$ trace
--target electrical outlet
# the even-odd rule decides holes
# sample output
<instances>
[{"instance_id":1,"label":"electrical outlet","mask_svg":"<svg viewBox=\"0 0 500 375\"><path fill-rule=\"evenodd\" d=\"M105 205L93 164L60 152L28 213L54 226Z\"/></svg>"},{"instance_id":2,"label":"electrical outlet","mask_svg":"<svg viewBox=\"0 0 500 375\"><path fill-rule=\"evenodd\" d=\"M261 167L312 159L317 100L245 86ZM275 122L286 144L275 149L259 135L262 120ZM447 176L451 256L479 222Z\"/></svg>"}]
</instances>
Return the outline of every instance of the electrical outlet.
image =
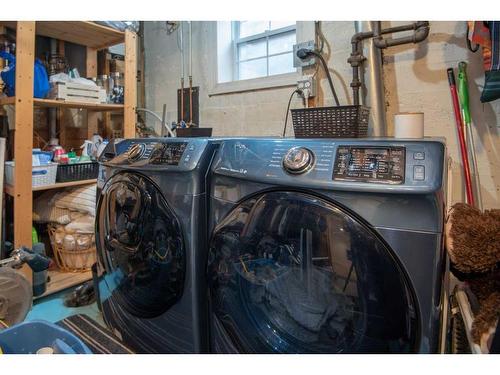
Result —
<instances>
[{"instance_id":1,"label":"electrical outlet","mask_svg":"<svg viewBox=\"0 0 500 375\"><path fill-rule=\"evenodd\" d=\"M316 58L313 56L303 60L297 57L297 52L299 49L316 50L316 46L315 41L311 40L306 42L295 44L293 47L294 67L305 67L313 65L317 64L316 63Z\"/></svg>"},{"instance_id":2,"label":"electrical outlet","mask_svg":"<svg viewBox=\"0 0 500 375\"><path fill-rule=\"evenodd\" d=\"M315 97L316 95L316 85L312 75L306 75L301 78L301 79L297 80L297 88L303 91L307 89L308 91L309 89L309 97Z\"/></svg>"}]
</instances>

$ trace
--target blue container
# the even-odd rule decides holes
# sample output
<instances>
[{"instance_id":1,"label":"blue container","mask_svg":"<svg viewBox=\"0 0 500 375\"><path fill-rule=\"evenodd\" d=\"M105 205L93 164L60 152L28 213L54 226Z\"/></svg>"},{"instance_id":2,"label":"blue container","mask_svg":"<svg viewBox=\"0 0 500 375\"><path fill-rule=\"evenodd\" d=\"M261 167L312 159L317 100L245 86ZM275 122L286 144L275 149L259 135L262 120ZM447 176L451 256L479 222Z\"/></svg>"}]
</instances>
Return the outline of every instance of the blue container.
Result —
<instances>
[{"instance_id":1,"label":"blue container","mask_svg":"<svg viewBox=\"0 0 500 375\"><path fill-rule=\"evenodd\" d=\"M54 324L40 320L36 320L28 322L23 322L0 332L0 347L4 354L35 354L41 347L52 347L55 353L62 354L92 354L89 348L76 336L64 329Z\"/></svg>"},{"instance_id":2,"label":"blue container","mask_svg":"<svg viewBox=\"0 0 500 375\"><path fill-rule=\"evenodd\" d=\"M45 165L50 163L52 159L52 152L45 151L33 150L32 153L32 155L38 158L40 165Z\"/></svg>"},{"instance_id":3,"label":"blue container","mask_svg":"<svg viewBox=\"0 0 500 375\"><path fill-rule=\"evenodd\" d=\"M35 58L34 67L34 77L33 81L34 87L34 98L45 98L50 89L50 82L45 68L41 60ZM0 51L0 57L8 61L8 66L1 71L0 75L6 87L6 94L10 97L15 96L15 77L16 61L15 56L4 51Z\"/></svg>"}]
</instances>

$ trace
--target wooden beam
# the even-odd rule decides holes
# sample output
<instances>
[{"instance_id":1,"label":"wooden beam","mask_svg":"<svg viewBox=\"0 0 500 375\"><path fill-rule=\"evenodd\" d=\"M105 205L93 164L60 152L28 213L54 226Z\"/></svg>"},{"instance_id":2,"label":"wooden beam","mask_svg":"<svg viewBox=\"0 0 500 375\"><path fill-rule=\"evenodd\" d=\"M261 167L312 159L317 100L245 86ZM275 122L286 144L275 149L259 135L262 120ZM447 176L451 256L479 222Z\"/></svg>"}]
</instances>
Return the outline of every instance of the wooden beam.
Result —
<instances>
[{"instance_id":1,"label":"wooden beam","mask_svg":"<svg viewBox=\"0 0 500 375\"><path fill-rule=\"evenodd\" d=\"M15 163L14 182L14 243L15 247L24 246L31 247L32 243L32 158L33 136L33 97L35 34L35 22L29 21L18 21L17 23L15 91L16 91L14 156ZM28 279L32 281L32 272L24 266L23 272Z\"/></svg>"},{"instance_id":2,"label":"wooden beam","mask_svg":"<svg viewBox=\"0 0 500 375\"><path fill-rule=\"evenodd\" d=\"M67 130L66 132L67 127L64 122L65 121L64 116L64 109L62 108L56 108L57 114L57 127L59 131L59 136L58 134L59 141L59 145L66 145L67 139ZM65 41L61 40L57 40L58 46L58 54L62 56L63 57L65 57ZM36 102L35 100L35 104L36 106Z\"/></svg>"},{"instance_id":3,"label":"wooden beam","mask_svg":"<svg viewBox=\"0 0 500 375\"><path fill-rule=\"evenodd\" d=\"M87 78L97 77L97 49L92 48L87 46L86 69L86 74ZM91 111L87 111L87 123L88 127L87 134L87 139L91 139L94 134L98 132L98 113Z\"/></svg>"},{"instance_id":4,"label":"wooden beam","mask_svg":"<svg viewBox=\"0 0 500 375\"><path fill-rule=\"evenodd\" d=\"M125 84L124 102L125 106L124 113L123 134L124 138L135 138L136 109L137 103L137 37L135 33L129 30L125 30L125 74L124 78Z\"/></svg>"},{"instance_id":5,"label":"wooden beam","mask_svg":"<svg viewBox=\"0 0 500 375\"><path fill-rule=\"evenodd\" d=\"M110 50L107 49L98 51L98 60L99 72L100 74L110 76L110 61L108 58L109 51ZM105 138L112 138L112 134L111 113L107 112L104 112L100 114L102 121L102 127L101 125L102 132L101 136Z\"/></svg>"}]
</instances>

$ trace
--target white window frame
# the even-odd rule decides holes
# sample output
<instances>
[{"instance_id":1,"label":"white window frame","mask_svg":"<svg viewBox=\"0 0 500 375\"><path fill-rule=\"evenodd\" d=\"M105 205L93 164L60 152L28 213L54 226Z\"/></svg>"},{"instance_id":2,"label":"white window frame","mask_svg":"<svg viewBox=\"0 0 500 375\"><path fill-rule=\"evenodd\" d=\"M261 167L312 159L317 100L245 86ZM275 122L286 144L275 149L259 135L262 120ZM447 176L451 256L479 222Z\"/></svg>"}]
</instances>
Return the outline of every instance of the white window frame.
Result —
<instances>
[{"instance_id":1,"label":"white window frame","mask_svg":"<svg viewBox=\"0 0 500 375\"><path fill-rule=\"evenodd\" d=\"M231 21L216 21L210 22L207 31L211 36L211 41L216 48L210 48L207 56L211 68L209 74L211 85L208 93L209 97L230 94L244 93L279 88L288 88L295 87L301 75L301 68L297 68L295 72L236 81L231 80L234 74L232 61L234 53L232 44L231 27ZM296 42L299 43L314 39L314 21L296 21ZM220 55L225 59L224 65L220 65ZM226 30L220 33L219 30Z\"/></svg>"},{"instance_id":2,"label":"white window frame","mask_svg":"<svg viewBox=\"0 0 500 375\"><path fill-rule=\"evenodd\" d=\"M297 28L296 24L273 30L267 30L261 33L252 35L246 37L240 38L240 27L241 21L232 21L233 36L233 81L245 80L240 78L239 71L240 63L243 62L266 58L266 75L255 78L262 78L275 76L269 74L269 61L270 57L286 54L292 52L290 51L282 52L269 55L269 40L274 37L283 36L293 32L297 39ZM262 40L266 40L266 55L261 56L244 60L239 60L239 50L240 46L249 43L255 42ZM282 73L287 74L294 72Z\"/></svg>"}]
</instances>

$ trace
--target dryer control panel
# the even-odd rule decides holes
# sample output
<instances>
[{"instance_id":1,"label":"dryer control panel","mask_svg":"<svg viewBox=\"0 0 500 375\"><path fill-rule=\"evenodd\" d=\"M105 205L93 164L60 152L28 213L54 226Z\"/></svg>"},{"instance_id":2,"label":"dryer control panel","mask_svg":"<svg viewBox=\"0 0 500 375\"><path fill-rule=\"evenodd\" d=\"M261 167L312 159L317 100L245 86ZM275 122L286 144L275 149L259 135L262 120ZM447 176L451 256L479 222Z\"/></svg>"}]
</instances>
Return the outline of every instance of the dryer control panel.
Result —
<instances>
[{"instance_id":1,"label":"dryer control panel","mask_svg":"<svg viewBox=\"0 0 500 375\"><path fill-rule=\"evenodd\" d=\"M378 147L374 146L368 147L343 145L339 145L335 156L333 178L333 180L366 182L390 184L400 184L404 182L405 176L405 156L406 152L404 147Z\"/></svg>"}]
</instances>

